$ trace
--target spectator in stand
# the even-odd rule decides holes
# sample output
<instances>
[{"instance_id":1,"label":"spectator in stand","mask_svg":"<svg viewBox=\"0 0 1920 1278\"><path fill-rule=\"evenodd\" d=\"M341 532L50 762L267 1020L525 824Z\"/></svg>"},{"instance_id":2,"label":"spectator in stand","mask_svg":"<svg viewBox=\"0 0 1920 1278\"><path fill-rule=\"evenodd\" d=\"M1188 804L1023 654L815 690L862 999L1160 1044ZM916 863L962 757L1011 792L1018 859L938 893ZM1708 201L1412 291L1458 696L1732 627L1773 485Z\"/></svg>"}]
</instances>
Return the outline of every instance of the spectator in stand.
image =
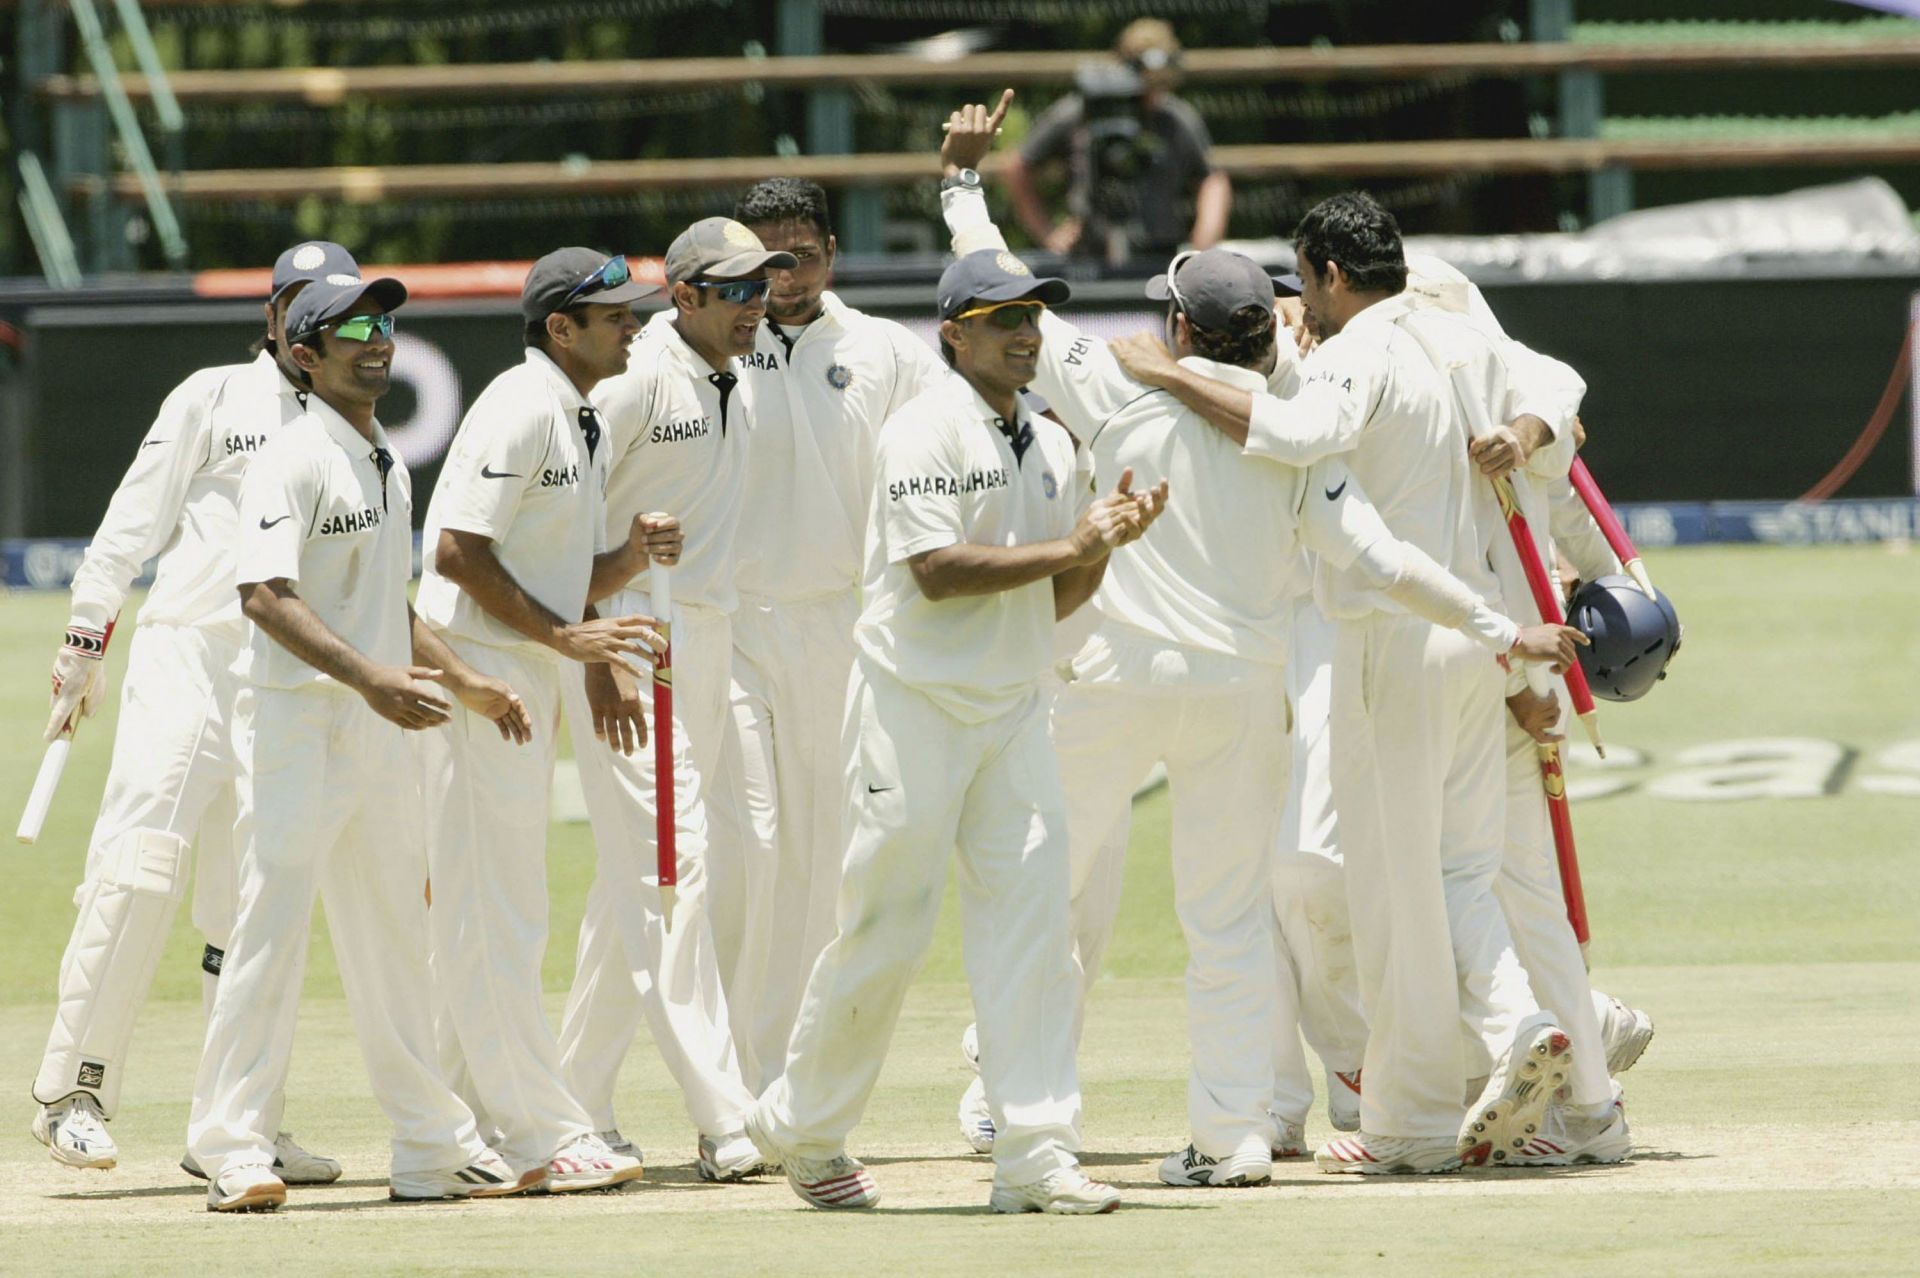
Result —
<instances>
[{"instance_id":1,"label":"spectator in stand","mask_svg":"<svg viewBox=\"0 0 1920 1278\"><path fill-rule=\"evenodd\" d=\"M1042 113L1004 171L1017 218L1029 235L1051 252L1103 257L1115 265L1136 252L1164 256L1186 244L1198 250L1212 247L1225 235L1232 195L1229 177L1209 162L1210 136L1198 113L1172 91L1179 84L1182 47L1168 22L1143 17L1127 25L1114 44L1115 62L1089 63L1078 76L1078 92L1063 97ZM1065 164L1067 217L1056 222L1037 188L1033 171L1056 161ZM1189 198L1194 206L1190 222L1183 212Z\"/></svg>"}]
</instances>

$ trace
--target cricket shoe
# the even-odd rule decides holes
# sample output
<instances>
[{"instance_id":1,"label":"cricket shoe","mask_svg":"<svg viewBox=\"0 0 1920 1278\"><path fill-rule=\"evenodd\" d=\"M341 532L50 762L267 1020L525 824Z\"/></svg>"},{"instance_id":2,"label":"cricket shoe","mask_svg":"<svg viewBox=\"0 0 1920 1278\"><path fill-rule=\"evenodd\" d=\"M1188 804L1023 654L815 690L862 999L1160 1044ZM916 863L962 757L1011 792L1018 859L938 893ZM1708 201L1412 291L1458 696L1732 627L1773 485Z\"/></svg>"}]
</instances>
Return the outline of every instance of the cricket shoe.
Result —
<instances>
[{"instance_id":1,"label":"cricket shoe","mask_svg":"<svg viewBox=\"0 0 1920 1278\"><path fill-rule=\"evenodd\" d=\"M336 1160L309 1152L299 1145L288 1132L278 1132L275 1137L272 1170L284 1185L320 1185L334 1183L342 1174L342 1165ZM181 1159L179 1165L182 1171L197 1179L205 1180L208 1176L189 1150Z\"/></svg>"},{"instance_id":2,"label":"cricket shoe","mask_svg":"<svg viewBox=\"0 0 1920 1278\"><path fill-rule=\"evenodd\" d=\"M1160 1165L1158 1175L1163 1183L1177 1187L1234 1188L1257 1186L1269 1183L1272 1177L1272 1159L1265 1150L1246 1151L1220 1159L1205 1155L1190 1144L1183 1151L1167 1156Z\"/></svg>"},{"instance_id":3,"label":"cricket shoe","mask_svg":"<svg viewBox=\"0 0 1920 1278\"><path fill-rule=\"evenodd\" d=\"M1651 1016L1645 1011L1631 1008L1617 998L1595 991L1593 997L1600 1020L1603 1046L1609 1074L1617 1076L1630 1070L1644 1052L1654 1036L1655 1028Z\"/></svg>"},{"instance_id":4,"label":"cricket shoe","mask_svg":"<svg viewBox=\"0 0 1920 1278\"><path fill-rule=\"evenodd\" d=\"M36 1112L31 1127L32 1135L47 1147L54 1161L73 1168L107 1170L117 1165L117 1147L105 1128L105 1117L92 1093L77 1092L52 1105L43 1106Z\"/></svg>"},{"instance_id":5,"label":"cricket shoe","mask_svg":"<svg viewBox=\"0 0 1920 1278\"><path fill-rule=\"evenodd\" d=\"M487 1150L482 1156L464 1167L451 1171L425 1171L393 1174L390 1180L389 1200L400 1202L423 1202L497 1197L524 1193L536 1188L548 1177L547 1167L539 1166L517 1176L503 1158L492 1150Z\"/></svg>"},{"instance_id":6,"label":"cricket shoe","mask_svg":"<svg viewBox=\"0 0 1920 1278\"><path fill-rule=\"evenodd\" d=\"M1557 1102L1548 1107L1539 1131L1506 1161L1506 1166L1558 1166L1619 1163L1631 1154L1631 1135L1619 1087L1615 1085L1612 1102L1603 1115L1585 1118L1568 1106Z\"/></svg>"},{"instance_id":7,"label":"cricket shoe","mask_svg":"<svg viewBox=\"0 0 1920 1278\"><path fill-rule=\"evenodd\" d=\"M877 1186L863 1164L843 1153L825 1160L801 1159L772 1139L755 1113L746 1117L747 1135L755 1147L783 1167L789 1184L797 1196L810 1205L829 1210L872 1208L881 1200Z\"/></svg>"},{"instance_id":8,"label":"cricket shoe","mask_svg":"<svg viewBox=\"0 0 1920 1278\"><path fill-rule=\"evenodd\" d=\"M963 1032L960 1048L963 1058L974 1074L978 1075L980 1054L978 1043L977 1026L971 1023Z\"/></svg>"},{"instance_id":9,"label":"cricket shoe","mask_svg":"<svg viewBox=\"0 0 1920 1278\"><path fill-rule=\"evenodd\" d=\"M644 1161L641 1150L615 1127L595 1133L612 1152Z\"/></svg>"},{"instance_id":10,"label":"cricket shoe","mask_svg":"<svg viewBox=\"0 0 1920 1278\"><path fill-rule=\"evenodd\" d=\"M213 1212L260 1212L274 1210L285 1203L287 1195L285 1183L265 1164L252 1163L227 1167L208 1181L207 1210Z\"/></svg>"},{"instance_id":11,"label":"cricket shoe","mask_svg":"<svg viewBox=\"0 0 1920 1278\"><path fill-rule=\"evenodd\" d=\"M1546 1109L1555 1091L1566 1083L1571 1073L1571 1046L1567 1035L1554 1024L1542 1022L1523 1027L1494 1069L1479 1097L1470 1107L1459 1133L1457 1148L1463 1164L1474 1166L1503 1166L1535 1136L1539 1134Z\"/></svg>"},{"instance_id":12,"label":"cricket shoe","mask_svg":"<svg viewBox=\"0 0 1920 1278\"><path fill-rule=\"evenodd\" d=\"M1343 1132L1356 1132L1360 1130L1360 1102L1362 1086L1362 1070L1356 1069L1350 1072L1326 1071L1328 1121L1335 1130Z\"/></svg>"},{"instance_id":13,"label":"cricket shoe","mask_svg":"<svg viewBox=\"0 0 1920 1278\"><path fill-rule=\"evenodd\" d=\"M1303 1125L1287 1122L1269 1110L1268 1116L1271 1124L1270 1147L1270 1157L1274 1161L1307 1157L1309 1152L1305 1141Z\"/></svg>"},{"instance_id":14,"label":"cricket shoe","mask_svg":"<svg viewBox=\"0 0 1920 1278\"><path fill-rule=\"evenodd\" d=\"M1455 1142L1449 1138L1420 1139L1381 1137L1360 1133L1334 1139L1316 1153L1314 1162L1320 1171L1327 1174L1354 1173L1369 1175L1429 1174L1457 1171L1462 1165Z\"/></svg>"},{"instance_id":15,"label":"cricket shoe","mask_svg":"<svg viewBox=\"0 0 1920 1278\"><path fill-rule=\"evenodd\" d=\"M702 1135L698 1139L696 1169L698 1177L703 1181L719 1183L733 1183L776 1170L743 1131L719 1140Z\"/></svg>"},{"instance_id":16,"label":"cricket shoe","mask_svg":"<svg viewBox=\"0 0 1920 1278\"><path fill-rule=\"evenodd\" d=\"M1076 1166L1056 1170L1038 1181L1018 1186L1007 1186L996 1182L990 1196L990 1209L995 1212L1009 1214L1032 1212L1077 1215L1106 1214L1116 1209L1121 1203L1121 1194L1111 1186L1091 1180Z\"/></svg>"},{"instance_id":17,"label":"cricket shoe","mask_svg":"<svg viewBox=\"0 0 1920 1278\"><path fill-rule=\"evenodd\" d=\"M984 1092L984 1083L976 1076L963 1094L958 1107L958 1117L961 1133L968 1146L977 1154L992 1154L997 1132Z\"/></svg>"},{"instance_id":18,"label":"cricket shoe","mask_svg":"<svg viewBox=\"0 0 1920 1278\"><path fill-rule=\"evenodd\" d=\"M577 1137L549 1160L546 1167L546 1187L552 1194L609 1188L642 1178L646 1171L639 1157L614 1153L598 1135L589 1133Z\"/></svg>"}]
</instances>

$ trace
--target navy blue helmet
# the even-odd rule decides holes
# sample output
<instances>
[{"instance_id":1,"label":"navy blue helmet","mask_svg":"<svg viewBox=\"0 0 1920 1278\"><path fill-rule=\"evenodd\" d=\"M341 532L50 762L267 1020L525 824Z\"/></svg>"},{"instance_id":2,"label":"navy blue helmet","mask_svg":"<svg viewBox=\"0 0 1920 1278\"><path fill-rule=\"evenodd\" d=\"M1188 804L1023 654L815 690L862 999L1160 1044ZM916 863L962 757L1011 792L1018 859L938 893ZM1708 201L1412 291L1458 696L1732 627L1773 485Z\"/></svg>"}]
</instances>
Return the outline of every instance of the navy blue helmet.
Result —
<instances>
[{"instance_id":1,"label":"navy blue helmet","mask_svg":"<svg viewBox=\"0 0 1920 1278\"><path fill-rule=\"evenodd\" d=\"M1634 701L1645 695L1664 674L1682 639L1683 629L1671 603L1657 588L1650 599L1628 575L1612 574L1581 585L1571 601L1566 621L1586 635L1591 644L1576 650L1594 696L1614 701Z\"/></svg>"}]
</instances>

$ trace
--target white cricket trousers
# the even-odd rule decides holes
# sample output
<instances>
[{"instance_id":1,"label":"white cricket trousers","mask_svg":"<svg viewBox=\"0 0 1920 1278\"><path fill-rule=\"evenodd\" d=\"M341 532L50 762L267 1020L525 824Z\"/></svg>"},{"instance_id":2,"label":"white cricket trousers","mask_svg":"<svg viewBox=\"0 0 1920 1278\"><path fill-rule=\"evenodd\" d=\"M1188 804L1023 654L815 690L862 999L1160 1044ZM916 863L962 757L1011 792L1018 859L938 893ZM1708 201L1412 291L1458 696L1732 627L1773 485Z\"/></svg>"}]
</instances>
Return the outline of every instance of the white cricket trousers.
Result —
<instances>
[{"instance_id":1,"label":"white cricket trousers","mask_svg":"<svg viewBox=\"0 0 1920 1278\"><path fill-rule=\"evenodd\" d=\"M1274 1113L1285 1122L1303 1126L1316 1095L1301 1036L1330 1072L1351 1073L1362 1068L1367 1032L1361 1008L1332 788L1330 728L1334 656L1339 629L1321 613L1309 595L1296 600L1286 683L1295 718L1288 798L1282 814L1273 872L1278 992L1274 1055L1275 1083Z\"/></svg>"},{"instance_id":2,"label":"white cricket trousers","mask_svg":"<svg viewBox=\"0 0 1920 1278\"><path fill-rule=\"evenodd\" d=\"M77 1091L92 1092L109 1118L115 1115L137 1014L151 986L189 875L191 845L201 850L194 885L193 922L215 952L205 959L209 991L233 925L236 876L233 829L237 816L234 793L240 766L233 745L231 714L240 687L230 670L245 640L245 623L205 627L142 623L133 631L122 686L118 723L107 784L74 900L78 914L60 966L56 1015L33 1090L34 1099L49 1105Z\"/></svg>"},{"instance_id":3,"label":"white cricket trousers","mask_svg":"<svg viewBox=\"0 0 1920 1278\"><path fill-rule=\"evenodd\" d=\"M498 1152L520 1174L545 1163L574 1138L593 1130L585 1110L571 1093L542 1003L542 964L548 936L546 853L551 781L559 722L560 679L578 671L575 663L447 636L458 656L481 672L503 680L519 694L532 721L532 741L524 745L505 740L494 723L454 702L449 725L423 735L417 754L422 769L432 898L430 921L435 982L446 1016L439 1049L448 1077L458 1077L463 1063L476 1111L499 1132Z\"/></svg>"},{"instance_id":4,"label":"white cricket trousers","mask_svg":"<svg viewBox=\"0 0 1920 1278\"><path fill-rule=\"evenodd\" d=\"M738 746L738 868L732 887L743 892L736 923L728 928L741 942L724 970L736 1042L749 1089L761 1093L783 1067L804 984L816 960L834 933L834 910L846 848L848 762L842 733L847 687L856 652L853 630L859 610L856 592L846 591L806 599L776 601L744 595L733 617L732 727Z\"/></svg>"},{"instance_id":5,"label":"white cricket trousers","mask_svg":"<svg viewBox=\"0 0 1920 1278\"><path fill-rule=\"evenodd\" d=\"M1538 1013L1492 888L1505 844L1504 674L1486 649L1467 636L1403 615L1377 614L1342 625L1335 660L1331 724L1334 784L1360 990L1369 1028L1361 1104L1363 1132L1373 1136L1427 1139L1456 1136L1464 1108L1465 1079L1488 1073L1488 1062L1510 1044L1522 1021ZM1463 1060L1463 1023L1471 1040Z\"/></svg>"},{"instance_id":6,"label":"white cricket trousers","mask_svg":"<svg viewBox=\"0 0 1920 1278\"><path fill-rule=\"evenodd\" d=\"M1573 1048L1572 1101L1580 1107L1604 1104L1612 1100L1611 1080L1607 1070L1603 1037L1584 958L1568 918L1535 742L1508 714L1506 718L1508 812L1505 854L1494 888L1534 994L1542 1008L1553 1013L1556 1024L1568 1034Z\"/></svg>"},{"instance_id":7,"label":"white cricket trousers","mask_svg":"<svg viewBox=\"0 0 1920 1278\"><path fill-rule=\"evenodd\" d=\"M677 714L673 724L677 890L671 930L664 925L659 889L653 741L624 756L594 737L582 671L563 670L563 702L597 847L595 938L582 937L582 953L592 952L597 965L577 972L561 1025L558 1043L569 1083L598 1131L616 1128L614 1097L618 1074L638 1023L611 1019L621 1008L644 1014L656 1045L699 1131L719 1138L739 1133L753 1100L740 1075L706 902L708 829L701 777L693 766L688 730ZM606 935L613 937L612 961L601 961ZM621 991L598 991L598 982L620 983ZM676 695L680 629L675 625ZM651 734L650 688L643 685Z\"/></svg>"},{"instance_id":8,"label":"white cricket trousers","mask_svg":"<svg viewBox=\"0 0 1920 1278\"><path fill-rule=\"evenodd\" d=\"M237 1165L272 1165L277 1121L273 1108L288 1069L316 890L322 899L347 1001L375 1096L392 1125L391 1162L394 1173L461 1169L484 1153L472 1113L454 1094L437 1068L432 1021L420 800L404 730L378 717L358 695L330 682L297 690L248 688L239 700L239 746L251 763L240 788L242 845L239 909L208 1029L188 1134L190 1150L210 1176Z\"/></svg>"},{"instance_id":9,"label":"white cricket trousers","mask_svg":"<svg viewBox=\"0 0 1920 1278\"><path fill-rule=\"evenodd\" d=\"M675 603L671 632L680 862L696 861L693 884L681 883L673 934L649 943L637 902L650 918L657 915L656 835L651 742L629 760L594 739L582 679L569 678L568 716L598 852L596 879L590 888L577 942L575 976L563 1017L560 1041L568 1077L599 1131L615 1127L614 1096L618 1073L644 1017L659 1043L700 1131L717 1138L739 1130L750 1093L744 1084L723 991L728 965L741 942L723 923L738 924L735 900L715 901L717 890L739 891L725 854L739 845L735 824L723 819L731 792L724 767L732 657L729 616L717 609ZM672 951L674 987L656 1013L636 982L634 940L641 942L640 958L659 961ZM631 876L616 861L637 859L650 886L643 902L629 895L625 928L613 893L632 888ZM650 613L650 599L640 592L622 591L601 607L604 616ZM699 938L679 924L692 907L706 914ZM643 682L640 694L651 733L651 687ZM618 844L628 833L644 837L644 845ZM709 1128L708 1123L725 1121L732 1127ZM710 965L719 984L707 982ZM605 824L618 811L619 825Z\"/></svg>"},{"instance_id":10,"label":"white cricket trousers","mask_svg":"<svg viewBox=\"0 0 1920 1278\"><path fill-rule=\"evenodd\" d=\"M1193 1146L1215 1159L1267 1149L1273 1089L1271 1020L1277 998L1271 865L1291 745L1283 670L1171 645L1109 622L1073 660L1074 679L1059 691L1052 714L1052 734L1067 800L1073 890L1078 904L1114 831L1126 831L1137 781L1157 761L1165 764L1171 794L1174 903L1189 949L1186 984L1191 1055L1188 1101ZM1111 935L1113 893L1095 889L1091 894L1107 912L1103 930ZM1106 879L1117 880L1122 857L1115 857ZM1085 979L1089 956L1080 954Z\"/></svg>"},{"instance_id":11,"label":"white cricket trousers","mask_svg":"<svg viewBox=\"0 0 1920 1278\"><path fill-rule=\"evenodd\" d=\"M1068 856L1064 804L1041 691L1036 689L1015 708L979 723L964 723L868 660L859 659L850 685L846 724L854 754L852 833L837 908L837 931L809 975L784 1072L762 1097L757 1114L775 1140L805 1159L827 1159L840 1154L874 1087L904 1000L934 932L950 859L958 849L965 961L977 1018L982 1077L996 1129L996 1182L1024 1185L1074 1164L1080 1097L1074 1058L1075 974L1068 933Z\"/></svg>"}]
</instances>

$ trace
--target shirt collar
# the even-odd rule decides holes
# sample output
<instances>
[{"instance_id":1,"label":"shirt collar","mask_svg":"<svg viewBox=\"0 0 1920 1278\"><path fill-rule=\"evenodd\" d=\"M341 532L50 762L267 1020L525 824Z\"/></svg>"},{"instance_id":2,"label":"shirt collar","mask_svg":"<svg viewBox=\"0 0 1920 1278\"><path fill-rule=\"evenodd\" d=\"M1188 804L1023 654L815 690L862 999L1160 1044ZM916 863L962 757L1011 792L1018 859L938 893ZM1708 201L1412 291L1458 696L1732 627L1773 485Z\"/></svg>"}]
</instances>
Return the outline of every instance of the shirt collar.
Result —
<instances>
[{"instance_id":1,"label":"shirt collar","mask_svg":"<svg viewBox=\"0 0 1920 1278\"><path fill-rule=\"evenodd\" d=\"M1195 355L1189 355L1177 361L1181 366L1229 385L1255 392L1265 391L1268 383L1266 374L1237 365L1223 363ZM1282 340L1286 339L1285 330L1275 336Z\"/></svg>"},{"instance_id":2,"label":"shirt collar","mask_svg":"<svg viewBox=\"0 0 1920 1278\"><path fill-rule=\"evenodd\" d=\"M1371 304L1349 319L1347 327L1357 324L1391 324L1415 310L1415 302L1402 292Z\"/></svg>"},{"instance_id":3,"label":"shirt collar","mask_svg":"<svg viewBox=\"0 0 1920 1278\"><path fill-rule=\"evenodd\" d=\"M541 370L554 393L558 396L564 408L571 413L576 413L580 408L589 406L589 400L581 395L577 387L551 357L537 347L527 347L524 363Z\"/></svg>"},{"instance_id":4,"label":"shirt collar","mask_svg":"<svg viewBox=\"0 0 1920 1278\"><path fill-rule=\"evenodd\" d=\"M376 419L373 424L371 442L340 414L317 395L309 395L307 412L319 422L330 438L348 452L357 456L364 450L388 447L388 441L384 429Z\"/></svg>"},{"instance_id":5,"label":"shirt collar","mask_svg":"<svg viewBox=\"0 0 1920 1278\"><path fill-rule=\"evenodd\" d=\"M714 370L707 361L687 343L673 322L675 311L670 308L656 314L647 324L648 329L657 329L656 338L665 342L669 351L690 371L695 372L703 379L710 377L717 371L738 373L737 359L729 357L723 370Z\"/></svg>"},{"instance_id":6,"label":"shirt collar","mask_svg":"<svg viewBox=\"0 0 1920 1278\"><path fill-rule=\"evenodd\" d=\"M251 371L260 378L263 385L271 384L275 394L283 398L299 396L308 397L310 393L307 387L296 384L285 373L272 352L262 350L256 357L251 366Z\"/></svg>"},{"instance_id":7,"label":"shirt collar","mask_svg":"<svg viewBox=\"0 0 1920 1278\"><path fill-rule=\"evenodd\" d=\"M971 397L973 415L986 424L1000 430L1004 422L1017 427L1019 422L1027 419L1031 415L1024 413L1024 405L1016 393L1014 412L1011 419L1004 417L991 407L974 387L956 372L954 376L967 388Z\"/></svg>"}]
</instances>

